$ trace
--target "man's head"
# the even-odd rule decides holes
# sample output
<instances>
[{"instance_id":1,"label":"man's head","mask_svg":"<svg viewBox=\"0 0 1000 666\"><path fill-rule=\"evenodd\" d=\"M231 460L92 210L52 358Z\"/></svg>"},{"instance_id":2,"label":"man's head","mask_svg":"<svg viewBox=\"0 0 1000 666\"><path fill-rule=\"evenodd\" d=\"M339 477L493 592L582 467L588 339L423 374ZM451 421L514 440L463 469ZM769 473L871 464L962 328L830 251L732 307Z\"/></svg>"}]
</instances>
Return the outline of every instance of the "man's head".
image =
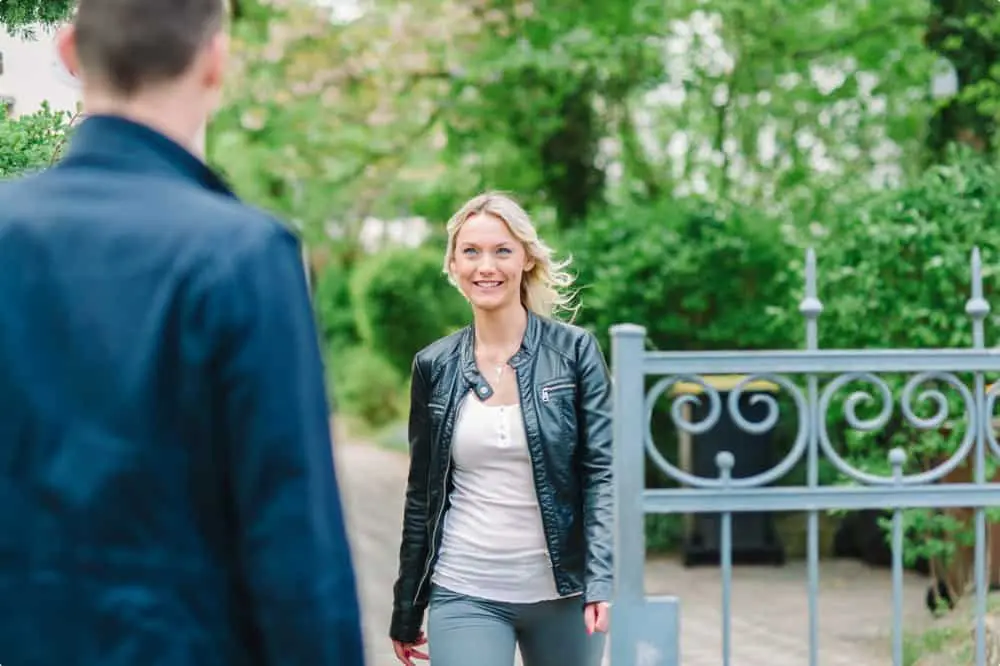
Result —
<instances>
[{"instance_id":1,"label":"man's head","mask_svg":"<svg viewBox=\"0 0 1000 666\"><path fill-rule=\"evenodd\" d=\"M61 33L58 43L59 53L66 67L82 80L85 112L113 112L115 106L129 108L142 105L143 100L172 107L189 109L186 115L204 120L217 104L226 62L227 46L224 31L226 9L224 0L79 0L73 23Z\"/></svg>"}]
</instances>

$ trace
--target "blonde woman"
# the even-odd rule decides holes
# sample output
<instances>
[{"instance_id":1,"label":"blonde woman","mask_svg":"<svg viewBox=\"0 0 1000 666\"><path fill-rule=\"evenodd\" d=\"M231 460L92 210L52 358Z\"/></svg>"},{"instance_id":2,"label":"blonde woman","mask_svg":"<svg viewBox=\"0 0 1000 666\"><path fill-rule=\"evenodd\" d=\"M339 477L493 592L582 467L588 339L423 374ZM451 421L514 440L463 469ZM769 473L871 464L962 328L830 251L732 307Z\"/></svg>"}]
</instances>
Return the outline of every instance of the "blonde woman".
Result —
<instances>
[{"instance_id":1,"label":"blonde woman","mask_svg":"<svg viewBox=\"0 0 1000 666\"><path fill-rule=\"evenodd\" d=\"M557 311L569 308L572 279L538 235L525 211L507 195L485 194L468 201L449 222L444 272L471 304L473 324L420 350L413 362L409 429L410 465L399 568L390 633L397 659L408 666L430 654L433 666L512 666L519 647L524 666L596 666L601 661L612 593L612 554L611 397L608 367L592 334L552 318ZM421 629L428 608L427 635Z\"/></svg>"}]
</instances>

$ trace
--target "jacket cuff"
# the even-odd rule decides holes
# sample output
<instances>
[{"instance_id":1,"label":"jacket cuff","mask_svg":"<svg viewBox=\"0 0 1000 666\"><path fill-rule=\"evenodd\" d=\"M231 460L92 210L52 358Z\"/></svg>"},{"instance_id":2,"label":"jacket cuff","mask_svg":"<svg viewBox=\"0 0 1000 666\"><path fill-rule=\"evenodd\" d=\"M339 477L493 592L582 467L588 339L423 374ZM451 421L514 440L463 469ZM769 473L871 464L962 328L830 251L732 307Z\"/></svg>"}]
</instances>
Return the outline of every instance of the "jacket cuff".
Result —
<instances>
[{"instance_id":1,"label":"jacket cuff","mask_svg":"<svg viewBox=\"0 0 1000 666\"><path fill-rule=\"evenodd\" d=\"M584 601L586 604L598 602L611 602L614 593L612 581L593 581L587 583L584 595Z\"/></svg>"},{"instance_id":2,"label":"jacket cuff","mask_svg":"<svg viewBox=\"0 0 1000 666\"><path fill-rule=\"evenodd\" d=\"M419 636L423 622L424 608L413 607L408 609L394 609L392 614L389 635L391 639L405 644L415 642Z\"/></svg>"}]
</instances>

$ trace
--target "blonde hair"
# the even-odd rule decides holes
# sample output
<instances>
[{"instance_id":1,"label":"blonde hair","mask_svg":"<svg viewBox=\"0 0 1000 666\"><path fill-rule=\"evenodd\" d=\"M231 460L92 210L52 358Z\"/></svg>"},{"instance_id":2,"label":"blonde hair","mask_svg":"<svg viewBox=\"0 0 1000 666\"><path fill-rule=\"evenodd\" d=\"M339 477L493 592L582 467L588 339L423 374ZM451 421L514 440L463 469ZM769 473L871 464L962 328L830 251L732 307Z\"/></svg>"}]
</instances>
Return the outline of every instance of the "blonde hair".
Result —
<instances>
[{"instance_id":1,"label":"blonde hair","mask_svg":"<svg viewBox=\"0 0 1000 666\"><path fill-rule=\"evenodd\" d=\"M454 255L457 234L467 220L478 214L489 214L504 222L514 237L520 241L533 264L532 268L523 273L521 285L521 302L527 309L540 316L551 317L561 312L569 312L573 318L579 306L572 305L575 294L570 291L575 277L566 270L572 259L559 262L554 259L552 250L539 236L527 212L511 196L496 192L488 192L477 196L465 203L449 220L446 227L448 239L443 268L451 284L458 288L458 284L451 272L451 265Z\"/></svg>"}]
</instances>

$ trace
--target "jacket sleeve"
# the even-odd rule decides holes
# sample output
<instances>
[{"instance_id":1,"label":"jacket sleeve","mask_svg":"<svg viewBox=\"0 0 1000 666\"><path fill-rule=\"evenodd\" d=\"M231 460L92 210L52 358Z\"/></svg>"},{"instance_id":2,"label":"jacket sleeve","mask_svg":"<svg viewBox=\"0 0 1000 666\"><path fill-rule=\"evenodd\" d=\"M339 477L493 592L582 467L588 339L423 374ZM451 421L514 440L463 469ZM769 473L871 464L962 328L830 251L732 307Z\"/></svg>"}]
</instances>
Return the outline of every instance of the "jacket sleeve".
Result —
<instances>
[{"instance_id":1,"label":"jacket sleeve","mask_svg":"<svg viewBox=\"0 0 1000 666\"><path fill-rule=\"evenodd\" d=\"M586 546L584 599L586 603L611 600L613 596L613 547L614 493L612 471L612 397L610 377L606 363L595 338L587 333L581 344L578 357L579 409L579 421L581 426L582 468L584 495L584 527Z\"/></svg>"},{"instance_id":2,"label":"jacket sleeve","mask_svg":"<svg viewBox=\"0 0 1000 666\"><path fill-rule=\"evenodd\" d=\"M227 485L234 518L234 563L260 643L261 663L303 666L363 666L364 658L356 584L335 471L321 355L296 238L277 227L238 248L230 248L225 282L217 290L213 316L222 318L224 336L215 364L222 404Z\"/></svg>"},{"instance_id":3,"label":"jacket sleeve","mask_svg":"<svg viewBox=\"0 0 1000 666\"><path fill-rule=\"evenodd\" d=\"M428 386L425 372L421 367L419 360L415 358L412 369L410 409L408 429L409 437L410 463L405 501L402 536L399 557L398 577L393 590L394 599L390 630L390 638L406 643L414 642L419 635L428 598L426 589L417 597L430 547L427 530L428 520L428 474L431 443L431 425L428 404Z\"/></svg>"}]
</instances>

